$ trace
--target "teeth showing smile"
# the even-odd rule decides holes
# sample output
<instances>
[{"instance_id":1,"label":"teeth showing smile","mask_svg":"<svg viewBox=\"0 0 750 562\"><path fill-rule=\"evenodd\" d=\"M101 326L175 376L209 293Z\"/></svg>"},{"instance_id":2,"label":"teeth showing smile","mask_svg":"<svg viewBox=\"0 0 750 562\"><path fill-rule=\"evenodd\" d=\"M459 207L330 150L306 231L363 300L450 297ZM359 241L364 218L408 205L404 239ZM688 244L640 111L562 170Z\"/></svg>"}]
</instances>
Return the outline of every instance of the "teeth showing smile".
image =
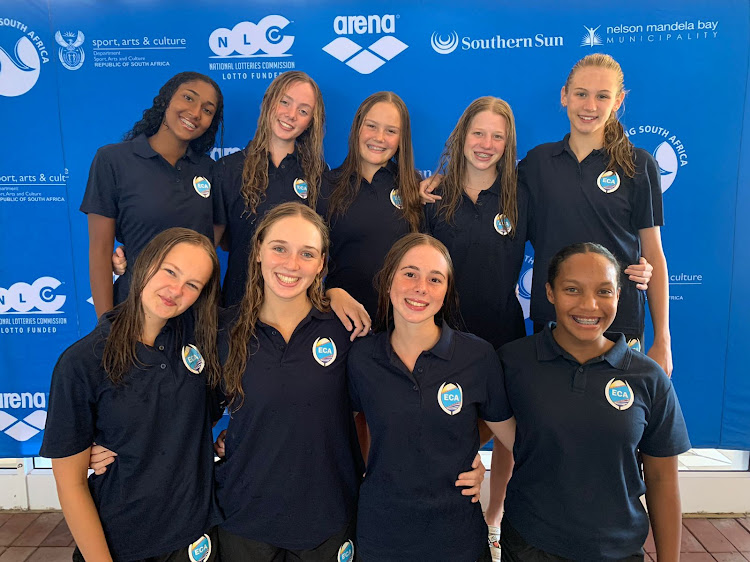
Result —
<instances>
[{"instance_id":1,"label":"teeth showing smile","mask_svg":"<svg viewBox=\"0 0 750 562\"><path fill-rule=\"evenodd\" d=\"M574 321L579 324L586 325L597 325L601 319L597 318L592 318L576 316L573 316Z\"/></svg>"},{"instance_id":2,"label":"teeth showing smile","mask_svg":"<svg viewBox=\"0 0 750 562\"><path fill-rule=\"evenodd\" d=\"M287 131L290 131L294 129L294 127L293 126L289 124L279 120L278 122L281 128Z\"/></svg>"},{"instance_id":3,"label":"teeth showing smile","mask_svg":"<svg viewBox=\"0 0 750 562\"><path fill-rule=\"evenodd\" d=\"M475 155L478 159L483 160L487 160L492 158L492 154L485 153L481 153L475 152Z\"/></svg>"},{"instance_id":4,"label":"teeth showing smile","mask_svg":"<svg viewBox=\"0 0 750 562\"><path fill-rule=\"evenodd\" d=\"M414 301L409 299L405 299L405 302L409 305L413 307L416 307L423 308L427 306L427 303L417 302L419 301Z\"/></svg>"},{"instance_id":5,"label":"teeth showing smile","mask_svg":"<svg viewBox=\"0 0 750 562\"><path fill-rule=\"evenodd\" d=\"M180 118L180 121L188 128L192 130L194 130L197 128L196 125L191 122L185 118Z\"/></svg>"},{"instance_id":6,"label":"teeth showing smile","mask_svg":"<svg viewBox=\"0 0 750 562\"><path fill-rule=\"evenodd\" d=\"M377 152L382 152L386 151L386 148L384 147L380 147L373 145L368 144L367 147L369 150Z\"/></svg>"},{"instance_id":7,"label":"teeth showing smile","mask_svg":"<svg viewBox=\"0 0 750 562\"><path fill-rule=\"evenodd\" d=\"M578 117L583 121L588 122L594 121L596 118L596 116L584 116L582 115Z\"/></svg>"},{"instance_id":8,"label":"teeth showing smile","mask_svg":"<svg viewBox=\"0 0 750 562\"><path fill-rule=\"evenodd\" d=\"M286 284L291 284L296 283L300 279L299 277L295 277L283 275L278 273L276 273L277 278L281 281Z\"/></svg>"}]
</instances>

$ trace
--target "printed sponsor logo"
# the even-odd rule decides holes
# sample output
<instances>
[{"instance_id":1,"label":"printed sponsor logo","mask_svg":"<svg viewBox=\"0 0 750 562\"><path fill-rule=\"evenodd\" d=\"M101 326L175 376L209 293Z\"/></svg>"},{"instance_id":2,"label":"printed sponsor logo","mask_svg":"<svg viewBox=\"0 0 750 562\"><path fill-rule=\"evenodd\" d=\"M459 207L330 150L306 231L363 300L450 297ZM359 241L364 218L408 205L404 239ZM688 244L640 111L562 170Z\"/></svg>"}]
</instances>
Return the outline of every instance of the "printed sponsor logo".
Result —
<instances>
[{"instance_id":1,"label":"printed sponsor logo","mask_svg":"<svg viewBox=\"0 0 750 562\"><path fill-rule=\"evenodd\" d=\"M22 442L27 441L42 431L45 426L47 413L46 395L41 392L32 393L28 392L12 393L0 393L0 431L17 441ZM33 409L34 411L22 417L17 417L18 413L14 411L12 415L8 410L28 410Z\"/></svg>"},{"instance_id":2,"label":"printed sponsor logo","mask_svg":"<svg viewBox=\"0 0 750 562\"><path fill-rule=\"evenodd\" d=\"M57 293L57 289L63 284L58 280L52 277L45 276L38 279L31 284L20 282L15 283L6 289L0 287L0 314L13 314L17 313L34 314L44 314L61 313L60 309L66 301L66 296Z\"/></svg>"},{"instance_id":3,"label":"printed sponsor logo","mask_svg":"<svg viewBox=\"0 0 750 562\"><path fill-rule=\"evenodd\" d=\"M517 298L522 308L525 319L528 319L530 315L530 302L533 277L533 257L525 254L521 274L519 280Z\"/></svg>"},{"instance_id":4,"label":"printed sponsor logo","mask_svg":"<svg viewBox=\"0 0 750 562\"><path fill-rule=\"evenodd\" d=\"M209 71L220 71L219 77L223 80L236 80L259 79L272 80L281 73L295 68L295 62L288 58L293 56L290 52L296 37L288 32L288 26L294 22L281 15L268 15L256 23L245 21L239 22L231 29L223 27L214 30L209 36L208 43L212 53L209 59L222 59L216 62L209 62ZM286 60L269 60L271 59L288 59Z\"/></svg>"},{"instance_id":5,"label":"printed sponsor logo","mask_svg":"<svg viewBox=\"0 0 750 562\"><path fill-rule=\"evenodd\" d=\"M12 18L0 17L0 96L15 97L22 95L30 91L38 81L42 65L49 62L49 54L40 36L21 21Z\"/></svg>"},{"instance_id":6,"label":"printed sponsor logo","mask_svg":"<svg viewBox=\"0 0 750 562\"><path fill-rule=\"evenodd\" d=\"M604 45L625 45L643 43L658 43L676 41L697 41L714 39L718 38L718 30L719 20L711 20L695 19L697 20L668 21L645 23L619 23L615 25L608 25L600 24L595 27L583 26L586 31L580 44L581 47L592 47Z\"/></svg>"},{"instance_id":7,"label":"printed sponsor logo","mask_svg":"<svg viewBox=\"0 0 750 562\"><path fill-rule=\"evenodd\" d=\"M395 37L397 15L388 14L380 15L337 16L333 21L333 28L335 33L340 36L323 47L324 51L345 64L360 74L370 74L390 61L406 49L408 45ZM380 35L385 34L367 47L363 47L344 35Z\"/></svg>"},{"instance_id":8,"label":"printed sponsor logo","mask_svg":"<svg viewBox=\"0 0 750 562\"><path fill-rule=\"evenodd\" d=\"M84 34L80 30L76 33L71 31L60 32L59 29L55 34L55 39L60 47L58 51L58 56L61 63L66 69L73 71L80 69L85 61L85 53L82 47L85 40Z\"/></svg>"},{"instance_id":9,"label":"printed sponsor logo","mask_svg":"<svg viewBox=\"0 0 750 562\"><path fill-rule=\"evenodd\" d=\"M437 33L439 32L433 32L431 39L431 46L438 54L450 54L457 49L459 42L459 37L457 32L453 31L445 38Z\"/></svg>"},{"instance_id":10,"label":"printed sponsor logo","mask_svg":"<svg viewBox=\"0 0 750 562\"><path fill-rule=\"evenodd\" d=\"M688 165L688 154L683 143L676 134L665 128L657 125L641 125L625 128L625 132L632 142L642 148L653 147L652 154L659 166L662 193L666 192L674 183L679 170Z\"/></svg>"},{"instance_id":11,"label":"printed sponsor logo","mask_svg":"<svg viewBox=\"0 0 750 562\"><path fill-rule=\"evenodd\" d=\"M537 33L533 35L512 37L507 37L499 34L489 37L480 38L469 36L461 36L455 31L451 31L446 37L437 32L433 32L430 39L431 48L439 54L446 55L458 50L463 51L506 50L532 48L564 47L564 38L560 36L546 35L542 33Z\"/></svg>"}]
</instances>

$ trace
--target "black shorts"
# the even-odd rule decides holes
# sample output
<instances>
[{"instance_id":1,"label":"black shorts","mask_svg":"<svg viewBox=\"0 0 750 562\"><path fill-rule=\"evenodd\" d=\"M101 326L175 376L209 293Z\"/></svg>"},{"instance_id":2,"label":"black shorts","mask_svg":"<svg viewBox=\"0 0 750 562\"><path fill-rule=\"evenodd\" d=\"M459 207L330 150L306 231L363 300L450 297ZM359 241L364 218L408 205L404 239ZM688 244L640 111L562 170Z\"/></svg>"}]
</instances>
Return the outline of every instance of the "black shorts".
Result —
<instances>
[{"instance_id":1,"label":"black shorts","mask_svg":"<svg viewBox=\"0 0 750 562\"><path fill-rule=\"evenodd\" d=\"M248 539L228 532L219 527L218 532L221 545L220 560L225 562L351 562L358 560L355 543L356 521L356 515L345 528L314 548L306 550L289 550L266 543Z\"/></svg>"},{"instance_id":2,"label":"black shorts","mask_svg":"<svg viewBox=\"0 0 750 562\"><path fill-rule=\"evenodd\" d=\"M217 562L220 560L218 552L217 535L218 537L217 528L215 527L207 531L202 537L196 537L196 540L190 545L165 554L141 559L135 562ZM73 562L86 562L77 546L72 557Z\"/></svg>"},{"instance_id":3,"label":"black shorts","mask_svg":"<svg viewBox=\"0 0 750 562\"><path fill-rule=\"evenodd\" d=\"M511 526L506 517L504 517L501 524L501 538L500 542L501 550L501 562L566 562L570 560L547 552L537 548L527 543L515 529ZM643 562L644 554L630 556L622 559L617 562Z\"/></svg>"}]
</instances>

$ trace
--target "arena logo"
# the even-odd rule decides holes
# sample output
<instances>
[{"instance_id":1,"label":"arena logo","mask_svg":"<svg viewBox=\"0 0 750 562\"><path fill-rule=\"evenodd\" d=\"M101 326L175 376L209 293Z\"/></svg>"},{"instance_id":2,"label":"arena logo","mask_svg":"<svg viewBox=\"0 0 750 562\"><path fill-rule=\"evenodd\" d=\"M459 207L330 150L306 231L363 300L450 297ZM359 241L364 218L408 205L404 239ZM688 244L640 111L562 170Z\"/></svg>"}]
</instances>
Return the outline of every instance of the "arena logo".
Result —
<instances>
[{"instance_id":1,"label":"arena logo","mask_svg":"<svg viewBox=\"0 0 750 562\"><path fill-rule=\"evenodd\" d=\"M291 22L282 15L270 15L261 19L257 24L246 21L236 24L232 29L224 28L215 29L209 36L209 47L215 56L210 58L241 58L264 57L285 57L292 56L287 51L291 48L296 36L281 33Z\"/></svg>"},{"instance_id":2,"label":"arena logo","mask_svg":"<svg viewBox=\"0 0 750 562\"><path fill-rule=\"evenodd\" d=\"M532 36L520 37L503 37L498 34L492 37L482 38L474 38L467 36L459 38L457 31L453 31L445 38L437 32L432 33L430 42L432 49L436 52L444 55L452 53L458 49L459 45L462 51L491 50L499 50L528 48L564 47L564 38L560 36L549 36L539 33Z\"/></svg>"},{"instance_id":3,"label":"arena logo","mask_svg":"<svg viewBox=\"0 0 750 562\"><path fill-rule=\"evenodd\" d=\"M688 164L688 155L682 141L668 129L654 125L641 125L636 127L630 127L625 129L626 134L635 145L651 151L652 155L657 161L661 178L661 187L662 193L666 192L673 184L680 169ZM639 135L643 136L635 139Z\"/></svg>"},{"instance_id":4,"label":"arena logo","mask_svg":"<svg viewBox=\"0 0 750 562\"><path fill-rule=\"evenodd\" d=\"M63 283L53 277L46 276L39 278L31 284L20 282L15 283L7 289L0 287L0 314L61 314L60 309L65 302L67 297L55 292Z\"/></svg>"},{"instance_id":5,"label":"arena logo","mask_svg":"<svg viewBox=\"0 0 750 562\"><path fill-rule=\"evenodd\" d=\"M16 97L24 94L31 90L37 82L40 75L42 64L49 62L49 54L40 36L19 20L0 17L0 96L9 97Z\"/></svg>"},{"instance_id":6,"label":"arena logo","mask_svg":"<svg viewBox=\"0 0 750 562\"><path fill-rule=\"evenodd\" d=\"M675 41L717 39L719 20L704 20L698 19L694 21L686 20L682 21L660 22L644 24L631 24L627 23L605 26L600 35L599 31L602 25L594 27L583 26L586 32L581 43L581 47L592 47L600 45L629 44Z\"/></svg>"},{"instance_id":7,"label":"arena logo","mask_svg":"<svg viewBox=\"0 0 750 562\"><path fill-rule=\"evenodd\" d=\"M84 35L80 30L76 33L68 31L62 33L58 30L55 34L55 39L60 47L58 51L58 57L62 65L67 69L73 71L80 69L85 61L85 53L82 47L85 39Z\"/></svg>"},{"instance_id":8,"label":"arena logo","mask_svg":"<svg viewBox=\"0 0 750 562\"><path fill-rule=\"evenodd\" d=\"M396 20L398 15L387 14L382 16L378 15L337 16L333 19L333 31L338 35L375 35L386 34L365 48L348 37L338 37L326 45L322 49L327 53L361 74L370 74L394 58L406 49L408 45L393 36L396 30Z\"/></svg>"},{"instance_id":9,"label":"arena logo","mask_svg":"<svg viewBox=\"0 0 750 562\"><path fill-rule=\"evenodd\" d=\"M13 439L20 442L25 442L44 430L47 415L46 408L46 395L41 392L32 393L28 392L14 393L0 393L0 430ZM31 413L21 418L8 412L7 410L22 410L35 409Z\"/></svg>"}]
</instances>

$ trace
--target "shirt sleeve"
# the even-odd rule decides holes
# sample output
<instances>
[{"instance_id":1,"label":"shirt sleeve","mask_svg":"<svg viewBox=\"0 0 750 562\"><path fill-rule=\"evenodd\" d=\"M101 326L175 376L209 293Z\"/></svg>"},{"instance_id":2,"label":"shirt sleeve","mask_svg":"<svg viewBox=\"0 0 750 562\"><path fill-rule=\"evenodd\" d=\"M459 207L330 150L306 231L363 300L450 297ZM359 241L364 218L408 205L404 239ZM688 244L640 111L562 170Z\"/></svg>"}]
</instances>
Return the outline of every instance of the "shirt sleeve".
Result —
<instances>
[{"instance_id":1,"label":"shirt sleeve","mask_svg":"<svg viewBox=\"0 0 750 562\"><path fill-rule=\"evenodd\" d=\"M111 218L118 218L118 201L119 195L116 183L116 175L106 146L102 147L96 153L90 169L89 176L80 211L87 214L91 213Z\"/></svg>"},{"instance_id":2,"label":"shirt sleeve","mask_svg":"<svg viewBox=\"0 0 750 562\"><path fill-rule=\"evenodd\" d=\"M640 150L636 152L637 160L644 159L643 170L636 161L636 174L633 180L634 190L632 195L635 199L632 203L633 214L631 219L633 228L637 230L664 225L663 206L660 176L658 164L652 156L644 151Z\"/></svg>"},{"instance_id":3,"label":"shirt sleeve","mask_svg":"<svg viewBox=\"0 0 750 562\"><path fill-rule=\"evenodd\" d=\"M486 400L480 407L480 416L484 421L497 422L505 421L513 416L507 397L504 380L504 375L500 361L494 350L490 349L482 361L481 370L485 374L486 384Z\"/></svg>"},{"instance_id":4,"label":"shirt sleeve","mask_svg":"<svg viewBox=\"0 0 750 562\"><path fill-rule=\"evenodd\" d=\"M48 414L40 455L49 458L63 458L79 453L93 444L95 431L96 407L95 376L87 372L93 362L87 358L81 357L82 353L93 353L88 346L75 346L62 354L55 367L52 376Z\"/></svg>"},{"instance_id":5,"label":"shirt sleeve","mask_svg":"<svg viewBox=\"0 0 750 562\"><path fill-rule=\"evenodd\" d=\"M647 426L638 448L642 453L656 457L665 457L674 456L685 452L691 447L683 415L672 382L663 373L659 373L661 380L657 388L664 392L652 404L649 414Z\"/></svg>"}]
</instances>

